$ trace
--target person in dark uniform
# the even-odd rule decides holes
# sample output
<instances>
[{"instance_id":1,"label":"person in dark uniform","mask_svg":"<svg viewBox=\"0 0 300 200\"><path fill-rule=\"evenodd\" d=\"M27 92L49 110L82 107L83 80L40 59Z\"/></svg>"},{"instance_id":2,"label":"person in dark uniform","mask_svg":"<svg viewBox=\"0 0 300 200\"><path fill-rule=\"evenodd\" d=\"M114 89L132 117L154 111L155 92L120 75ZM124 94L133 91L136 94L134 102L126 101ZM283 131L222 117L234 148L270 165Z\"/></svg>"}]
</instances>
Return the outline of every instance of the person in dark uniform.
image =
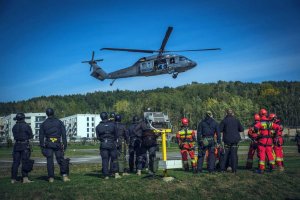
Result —
<instances>
[{"instance_id":1,"label":"person in dark uniform","mask_svg":"<svg viewBox=\"0 0 300 200\"><path fill-rule=\"evenodd\" d=\"M135 129L139 124L139 120L138 116L134 116L132 119L132 123L129 127L128 129L129 135L129 169L131 173L135 171L137 167L138 157L139 150L141 146L142 136L142 130L140 130L136 132Z\"/></svg>"},{"instance_id":2,"label":"person in dark uniform","mask_svg":"<svg viewBox=\"0 0 300 200\"><path fill-rule=\"evenodd\" d=\"M158 160L156 157L156 151L158 147L157 144L157 139L159 135L154 133L154 129L153 131L149 126L148 122L144 121L140 122L135 128L136 136L138 132L142 132L142 139L141 146L139 150L138 156L137 171L137 175L141 175L141 172L143 168L147 165L147 160L149 160L149 173L150 175L154 175L154 174L158 169ZM149 159L147 157L147 153L149 153Z\"/></svg>"},{"instance_id":3,"label":"person in dark uniform","mask_svg":"<svg viewBox=\"0 0 300 200\"><path fill-rule=\"evenodd\" d=\"M224 159L221 163L221 170L222 172L226 171L226 161L227 163L229 159L230 160L230 164L233 173L236 173L237 169L238 161L238 154L237 156L238 148L238 144L241 139L240 135L240 131L241 132L245 131L238 119L234 117L234 112L230 109L229 108L226 112L227 114L220 124L220 131L223 132L223 140L225 148L225 152Z\"/></svg>"},{"instance_id":4,"label":"person in dark uniform","mask_svg":"<svg viewBox=\"0 0 300 200\"><path fill-rule=\"evenodd\" d=\"M298 153L300 153L300 133L298 130L295 137L296 144L298 148Z\"/></svg>"},{"instance_id":5,"label":"person in dark uniform","mask_svg":"<svg viewBox=\"0 0 300 200\"><path fill-rule=\"evenodd\" d=\"M25 122L25 117L24 113L17 113L15 118L13 119L18 121L16 123L13 127L12 131L15 142L13 150L13 162L11 172L11 183L13 184L17 182L17 178L18 170L20 163L21 160L22 162L22 171L23 183L28 183L33 182L28 179L28 173L32 170L34 161L30 159L31 151L29 143L29 140L33 138L33 135L31 127Z\"/></svg>"},{"instance_id":6,"label":"person in dark uniform","mask_svg":"<svg viewBox=\"0 0 300 200\"><path fill-rule=\"evenodd\" d=\"M115 118L116 114L115 112L111 112L109 115L109 121L115 122Z\"/></svg>"},{"instance_id":7,"label":"person in dark uniform","mask_svg":"<svg viewBox=\"0 0 300 200\"><path fill-rule=\"evenodd\" d=\"M123 123L121 123L122 118L121 115L117 114L115 117L115 123L117 131L118 141L118 148L117 146L118 153L118 157L119 173L122 173L123 177L125 175L129 175L127 172L128 168L127 165L126 156L127 148L128 150L129 136L128 131Z\"/></svg>"},{"instance_id":8,"label":"person in dark uniform","mask_svg":"<svg viewBox=\"0 0 300 200\"><path fill-rule=\"evenodd\" d=\"M117 130L114 122L110 121L109 121L107 112L102 112L100 115L102 121L97 125L96 130L97 138L100 142L100 154L102 158L102 172L105 178L105 179L109 179L109 167L110 159L112 164L111 168L111 172L114 173L115 178L121 178L121 177L118 172L118 165L117 154L118 156L117 147L117 138L118 140Z\"/></svg>"},{"instance_id":9,"label":"person in dark uniform","mask_svg":"<svg viewBox=\"0 0 300 200\"><path fill-rule=\"evenodd\" d=\"M47 168L49 180L50 183L54 182L54 167L53 154L55 154L56 160L60 167L60 173L63 177L64 182L71 181L68 177L69 173L69 159L64 159L64 153L67 149L67 145L66 132L65 127L62 121L54 117L54 110L51 108L46 109L46 115L49 117L41 124L39 136L40 146L42 150L42 154L47 158Z\"/></svg>"},{"instance_id":10,"label":"person in dark uniform","mask_svg":"<svg viewBox=\"0 0 300 200\"><path fill-rule=\"evenodd\" d=\"M197 172L202 172L202 168L206 152L208 149L208 172L212 174L215 170L215 147L220 145L220 135L219 126L217 122L213 119L213 116L211 111L207 111L206 113L206 117L199 123L197 131L197 140L199 148L198 149L198 155ZM216 141L215 139L214 135L215 137L216 135Z\"/></svg>"}]
</instances>

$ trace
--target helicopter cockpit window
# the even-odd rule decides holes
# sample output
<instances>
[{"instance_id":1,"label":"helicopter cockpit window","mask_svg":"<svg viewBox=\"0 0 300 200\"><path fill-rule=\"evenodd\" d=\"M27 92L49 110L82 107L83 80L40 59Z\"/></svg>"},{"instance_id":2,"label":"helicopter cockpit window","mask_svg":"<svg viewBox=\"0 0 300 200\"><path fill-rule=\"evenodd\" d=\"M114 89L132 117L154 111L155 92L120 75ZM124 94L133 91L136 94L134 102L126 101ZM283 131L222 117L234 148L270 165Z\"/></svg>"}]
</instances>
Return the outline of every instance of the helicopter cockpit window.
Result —
<instances>
[{"instance_id":1,"label":"helicopter cockpit window","mask_svg":"<svg viewBox=\"0 0 300 200\"><path fill-rule=\"evenodd\" d=\"M185 61L187 59L184 57L179 57L179 61Z\"/></svg>"},{"instance_id":2,"label":"helicopter cockpit window","mask_svg":"<svg viewBox=\"0 0 300 200\"><path fill-rule=\"evenodd\" d=\"M171 58L170 59L170 64L174 64L175 62L175 58L173 57Z\"/></svg>"}]
</instances>

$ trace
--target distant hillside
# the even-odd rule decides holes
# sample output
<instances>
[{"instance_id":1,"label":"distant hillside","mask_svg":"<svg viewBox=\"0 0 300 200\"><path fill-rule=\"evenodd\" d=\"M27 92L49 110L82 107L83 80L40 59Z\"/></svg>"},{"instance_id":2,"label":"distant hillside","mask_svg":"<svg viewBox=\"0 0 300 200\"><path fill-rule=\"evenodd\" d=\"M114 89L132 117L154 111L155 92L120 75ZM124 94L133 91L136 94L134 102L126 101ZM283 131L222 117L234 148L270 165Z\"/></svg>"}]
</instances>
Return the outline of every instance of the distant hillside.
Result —
<instances>
[{"instance_id":1,"label":"distant hillside","mask_svg":"<svg viewBox=\"0 0 300 200\"><path fill-rule=\"evenodd\" d=\"M289 82L285 81L277 82L264 82L260 84L256 83L228 82L220 81L217 83L210 83L204 84L192 82L194 83L174 88L168 88L168 87L142 91L122 91L118 90L111 92L100 92L88 93L85 95L75 95L40 97L24 101L5 103L0 103L0 114L1 116L22 111L23 112L44 112L47 107L54 108L58 117L67 116L78 113L99 113L103 111L114 111L123 115L124 122L129 122L134 114L140 115L148 107L155 111L162 111L168 113L174 126L179 126L180 118L183 116L190 118L191 124L195 127L200 119L203 117L206 110L210 110L214 113L214 117L219 121L224 117L224 110L229 107L233 109L244 125L248 125L252 122L253 114L261 108L266 108L268 111L276 113L283 121L286 126L293 126L300 125L300 120L299 116L300 108L300 82Z\"/></svg>"}]
</instances>

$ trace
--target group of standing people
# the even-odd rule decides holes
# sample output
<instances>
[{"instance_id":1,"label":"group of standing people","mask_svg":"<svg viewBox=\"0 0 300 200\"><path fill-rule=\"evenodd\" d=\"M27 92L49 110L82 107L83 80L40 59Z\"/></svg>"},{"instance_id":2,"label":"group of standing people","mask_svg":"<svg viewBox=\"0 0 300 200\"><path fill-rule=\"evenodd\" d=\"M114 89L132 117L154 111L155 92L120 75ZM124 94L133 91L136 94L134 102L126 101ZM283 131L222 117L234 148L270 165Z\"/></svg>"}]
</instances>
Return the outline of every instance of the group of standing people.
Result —
<instances>
[{"instance_id":1,"label":"group of standing people","mask_svg":"<svg viewBox=\"0 0 300 200\"><path fill-rule=\"evenodd\" d=\"M64 153L67 149L67 145L66 132L65 127L62 121L54 117L54 110L51 108L46 109L46 114L48 117L40 126L39 138L42 154L46 157L47 161L48 180L50 183L54 182L54 164L53 155L55 155L58 163L60 167L60 173L63 177L63 181L67 182L71 180L68 178L69 170L69 159L64 159ZM30 159L31 152L31 148L29 140L33 138L32 128L25 122L25 117L24 113L18 113L14 119L16 123L13 128L13 134L15 142L13 150L13 162L11 172L11 183L16 183L17 179L18 169L22 160L22 183L28 183L33 182L28 179L28 174L33 168L34 160Z\"/></svg>"},{"instance_id":2,"label":"group of standing people","mask_svg":"<svg viewBox=\"0 0 300 200\"><path fill-rule=\"evenodd\" d=\"M264 173L266 166L265 168L266 163L269 164L269 170L275 169L276 164L279 170L280 171L284 171L283 158L283 128L281 122L273 112L268 115L267 109L261 109L259 113L254 115L254 123L249 128L248 134L252 141L251 141L249 149L247 163L245 168L252 169L253 158L256 150L257 151L257 155L259 159L259 165L258 173Z\"/></svg>"},{"instance_id":3,"label":"group of standing people","mask_svg":"<svg viewBox=\"0 0 300 200\"><path fill-rule=\"evenodd\" d=\"M101 121L96 128L96 132L97 138L100 142L100 153L102 160L102 173L105 179L109 179L111 175L115 178L121 178L121 175L127 175L134 172L141 176L142 169L149 168L149 173L154 174L158 168L158 159L156 158L157 144L157 139L158 135L153 131L145 121L141 120L140 121L137 115L132 118L132 122L128 128L121 122L121 115L116 115L112 112L110 118L107 112L100 113ZM129 164L126 160L127 151L129 154Z\"/></svg>"},{"instance_id":4,"label":"group of standing people","mask_svg":"<svg viewBox=\"0 0 300 200\"><path fill-rule=\"evenodd\" d=\"M100 115L102 121L97 125L96 130L97 139L100 141L100 153L102 160L102 173L105 179L109 179L112 174L116 179L133 172L140 176L143 169L147 168L150 174L154 174L158 168L158 160L155 155L158 149L157 140L158 136L145 120L140 120L138 116L132 117L132 122L128 128L123 124L121 115L112 113L102 112ZM236 173L238 164L238 144L241 139L240 134L244 129L239 121L234 115L233 110L227 109L225 118L218 124L214 119L211 111L207 111L204 119L200 122L196 131L189 129L189 121L186 117L181 119L182 127L176 136L182 158L184 170L189 171L188 155L190 156L192 169L194 173L201 173L203 168L204 159L207 158L207 168L209 173L216 171L216 160L219 159L219 171L224 172L230 166L233 173ZM263 173L265 169L266 156L271 170L275 168L275 160L279 170L283 171L283 140L282 135L283 129L279 120L275 114L268 115L266 109L261 109L259 113L254 116L254 123L249 129L248 135L252 140L249 150L246 168L252 168L253 159L256 149L259 160L259 165L258 173ZM53 155L55 155L64 182L70 181L69 176L69 159L64 159L64 153L67 148L66 130L63 122L54 117L54 111L51 107L46 110L48 118L40 125L39 140L42 153L47 159L48 182L54 182L54 166ZM23 183L28 183L33 182L28 179L28 174L33 168L34 160L30 159L31 151L29 140L33 138L31 127L25 121L25 117L24 113L18 113L14 119L17 121L12 130L15 141L13 152L13 162L11 172L11 183L17 182L18 168L22 160L22 173ZM198 144L198 160L195 156L195 148ZM129 155L129 163L126 158L127 152Z\"/></svg>"},{"instance_id":5,"label":"group of standing people","mask_svg":"<svg viewBox=\"0 0 300 200\"><path fill-rule=\"evenodd\" d=\"M243 132L244 130L239 120L235 118L232 110L228 109L225 117L219 125L214 119L211 111L207 111L205 117L199 124L196 132L188 128L189 123L187 118L182 118L182 129L178 132L176 136L182 157L183 165L184 170L189 171L188 154L189 154L191 159L191 163L192 169L194 173L201 173L203 168L204 159L207 158L207 168L209 173L215 172L216 168L216 159L219 159L219 167L221 171L225 171L230 164L233 173L235 173L237 169L238 158L237 153L238 147L238 143L241 139L239 132ZM196 142L198 145L198 158L196 163L195 152ZM221 140L221 133L223 133L223 139L224 145L222 145Z\"/></svg>"}]
</instances>

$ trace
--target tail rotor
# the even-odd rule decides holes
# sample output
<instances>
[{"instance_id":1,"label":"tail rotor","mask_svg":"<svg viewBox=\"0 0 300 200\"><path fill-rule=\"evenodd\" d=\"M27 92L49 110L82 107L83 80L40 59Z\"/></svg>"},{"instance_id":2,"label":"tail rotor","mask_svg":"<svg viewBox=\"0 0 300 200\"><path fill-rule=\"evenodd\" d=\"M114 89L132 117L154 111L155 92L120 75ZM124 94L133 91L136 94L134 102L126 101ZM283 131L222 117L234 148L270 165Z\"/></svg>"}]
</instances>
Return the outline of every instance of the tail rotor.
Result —
<instances>
[{"instance_id":1,"label":"tail rotor","mask_svg":"<svg viewBox=\"0 0 300 200\"><path fill-rule=\"evenodd\" d=\"M88 61L82 61L82 63L86 63L90 64L90 71L91 71L93 64L97 64L97 62L100 62L104 60L102 59L98 59L94 60L94 54L95 54L93 50L92 55L92 59Z\"/></svg>"}]
</instances>

